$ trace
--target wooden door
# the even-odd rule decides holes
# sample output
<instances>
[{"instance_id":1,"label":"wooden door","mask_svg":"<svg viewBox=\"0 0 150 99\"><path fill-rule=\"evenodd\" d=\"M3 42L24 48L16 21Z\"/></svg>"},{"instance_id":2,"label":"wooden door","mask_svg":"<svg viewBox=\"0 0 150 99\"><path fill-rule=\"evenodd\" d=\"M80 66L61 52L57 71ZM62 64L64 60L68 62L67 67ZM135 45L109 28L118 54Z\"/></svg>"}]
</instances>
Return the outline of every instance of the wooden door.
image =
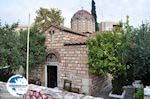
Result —
<instances>
[{"instance_id":1,"label":"wooden door","mask_svg":"<svg viewBox=\"0 0 150 99\"><path fill-rule=\"evenodd\" d=\"M57 66L47 66L47 87L48 87L52 88L57 87Z\"/></svg>"}]
</instances>

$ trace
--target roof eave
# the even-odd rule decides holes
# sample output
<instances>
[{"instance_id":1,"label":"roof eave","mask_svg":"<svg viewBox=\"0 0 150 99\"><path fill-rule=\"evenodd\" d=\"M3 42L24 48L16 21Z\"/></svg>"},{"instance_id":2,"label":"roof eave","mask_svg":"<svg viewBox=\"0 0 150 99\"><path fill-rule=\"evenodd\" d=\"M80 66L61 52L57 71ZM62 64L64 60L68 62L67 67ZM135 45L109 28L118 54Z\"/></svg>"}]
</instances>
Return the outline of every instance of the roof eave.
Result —
<instances>
[{"instance_id":1,"label":"roof eave","mask_svg":"<svg viewBox=\"0 0 150 99\"><path fill-rule=\"evenodd\" d=\"M74 34L87 37L88 36L77 32L65 29L55 25L51 25L46 29L45 28L44 33L46 31L52 26L59 29L63 31L69 32Z\"/></svg>"}]
</instances>

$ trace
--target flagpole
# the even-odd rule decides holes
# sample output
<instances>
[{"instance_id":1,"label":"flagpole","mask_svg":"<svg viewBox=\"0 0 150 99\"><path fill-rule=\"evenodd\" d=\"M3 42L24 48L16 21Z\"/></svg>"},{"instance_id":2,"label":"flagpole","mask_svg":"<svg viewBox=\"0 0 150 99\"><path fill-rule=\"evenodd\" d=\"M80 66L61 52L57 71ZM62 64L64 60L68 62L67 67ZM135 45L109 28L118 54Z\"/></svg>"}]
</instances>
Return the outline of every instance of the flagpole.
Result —
<instances>
[{"instance_id":1,"label":"flagpole","mask_svg":"<svg viewBox=\"0 0 150 99\"><path fill-rule=\"evenodd\" d=\"M28 82L29 72L29 42L30 30L30 13L29 15L28 24L28 28L27 41L27 54L26 67L26 78Z\"/></svg>"}]
</instances>

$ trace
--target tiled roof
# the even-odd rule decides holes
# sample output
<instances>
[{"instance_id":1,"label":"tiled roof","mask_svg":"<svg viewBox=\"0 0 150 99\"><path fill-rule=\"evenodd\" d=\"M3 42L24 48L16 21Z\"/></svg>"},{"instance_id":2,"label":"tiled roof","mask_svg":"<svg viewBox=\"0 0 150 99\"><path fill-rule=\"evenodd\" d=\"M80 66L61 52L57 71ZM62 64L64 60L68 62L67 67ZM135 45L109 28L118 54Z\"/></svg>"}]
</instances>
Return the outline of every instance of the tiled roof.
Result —
<instances>
[{"instance_id":1,"label":"tiled roof","mask_svg":"<svg viewBox=\"0 0 150 99\"><path fill-rule=\"evenodd\" d=\"M85 42L88 37L78 37L80 38L73 39L69 42L68 43L64 43L65 46L70 45L85 45Z\"/></svg>"},{"instance_id":2,"label":"tiled roof","mask_svg":"<svg viewBox=\"0 0 150 99\"><path fill-rule=\"evenodd\" d=\"M88 38L95 39L96 35L96 33L87 33L90 35L87 37L80 37L76 39L73 39L73 40L69 42L64 44L66 46L79 45L86 45L86 41Z\"/></svg>"},{"instance_id":3,"label":"tiled roof","mask_svg":"<svg viewBox=\"0 0 150 99\"><path fill-rule=\"evenodd\" d=\"M93 17L88 11L84 10L80 10L78 11L73 15L72 19L82 18L83 17L88 18L92 18L93 20Z\"/></svg>"},{"instance_id":4,"label":"tiled roof","mask_svg":"<svg viewBox=\"0 0 150 99\"><path fill-rule=\"evenodd\" d=\"M76 32L72 30L69 28L63 26L57 25L50 25L45 31L52 26L61 30L64 31L74 34L82 36L86 36L84 37L88 36L81 33Z\"/></svg>"},{"instance_id":5,"label":"tiled roof","mask_svg":"<svg viewBox=\"0 0 150 99\"><path fill-rule=\"evenodd\" d=\"M66 27L57 25L52 25L48 27L51 27L52 26L61 30L64 31L78 35L81 35L78 37L79 38L73 39L70 41L66 43L63 44L66 46L79 45L83 45L87 44L85 43L88 38L93 38L95 35L95 33L86 32L82 34L74 31Z\"/></svg>"}]
</instances>

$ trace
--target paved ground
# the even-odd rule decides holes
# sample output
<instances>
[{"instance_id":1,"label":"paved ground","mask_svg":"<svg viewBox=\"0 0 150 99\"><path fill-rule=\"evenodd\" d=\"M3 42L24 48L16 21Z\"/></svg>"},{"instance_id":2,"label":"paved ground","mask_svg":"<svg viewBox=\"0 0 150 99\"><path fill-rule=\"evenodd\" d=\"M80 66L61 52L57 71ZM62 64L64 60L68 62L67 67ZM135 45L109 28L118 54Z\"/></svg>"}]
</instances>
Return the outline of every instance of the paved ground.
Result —
<instances>
[{"instance_id":1,"label":"paved ground","mask_svg":"<svg viewBox=\"0 0 150 99\"><path fill-rule=\"evenodd\" d=\"M23 98L18 98L11 95L9 93L6 88L7 87L4 88L0 83L0 99L21 99ZM105 91L100 92L95 95L97 97L101 97L105 99L114 99L115 98L110 98L109 96L110 90L111 92L111 87L109 87L105 89ZM129 88L125 88L126 92L125 98L123 99L133 99L133 97L134 89L131 87L127 87Z\"/></svg>"},{"instance_id":2,"label":"paved ground","mask_svg":"<svg viewBox=\"0 0 150 99\"><path fill-rule=\"evenodd\" d=\"M23 99L21 98L15 97L10 94L9 93L7 90L6 85L2 83L0 83L0 99Z\"/></svg>"},{"instance_id":3,"label":"paved ground","mask_svg":"<svg viewBox=\"0 0 150 99\"><path fill-rule=\"evenodd\" d=\"M108 89L110 90L100 92L95 95L95 96L104 98L105 99L116 99L114 98L110 98L109 95L110 91L111 93L111 89ZM126 92L125 98L123 99L133 99L133 97L134 89L132 88L125 88Z\"/></svg>"},{"instance_id":4,"label":"paved ground","mask_svg":"<svg viewBox=\"0 0 150 99\"><path fill-rule=\"evenodd\" d=\"M15 97L10 94L9 93L7 90L8 89L4 89L2 90L1 88L0 93L0 99L23 99L20 97L21 98Z\"/></svg>"},{"instance_id":5,"label":"paved ground","mask_svg":"<svg viewBox=\"0 0 150 99\"><path fill-rule=\"evenodd\" d=\"M7 93L6 94L2 94L0 97L0 99L23 99L21 98L15 97Z\"/></svg>"},{"instance_id":6,"label":"paved ground","mask_svg":"<svg viewBox=\"0 0 150 99\"><path fill-rule=\"evenodd\" d=\"M12 96L12 95L7 92L0 92L0 99L22 99L20 96L20 98Z\"/></svg>"}]
</instances>

